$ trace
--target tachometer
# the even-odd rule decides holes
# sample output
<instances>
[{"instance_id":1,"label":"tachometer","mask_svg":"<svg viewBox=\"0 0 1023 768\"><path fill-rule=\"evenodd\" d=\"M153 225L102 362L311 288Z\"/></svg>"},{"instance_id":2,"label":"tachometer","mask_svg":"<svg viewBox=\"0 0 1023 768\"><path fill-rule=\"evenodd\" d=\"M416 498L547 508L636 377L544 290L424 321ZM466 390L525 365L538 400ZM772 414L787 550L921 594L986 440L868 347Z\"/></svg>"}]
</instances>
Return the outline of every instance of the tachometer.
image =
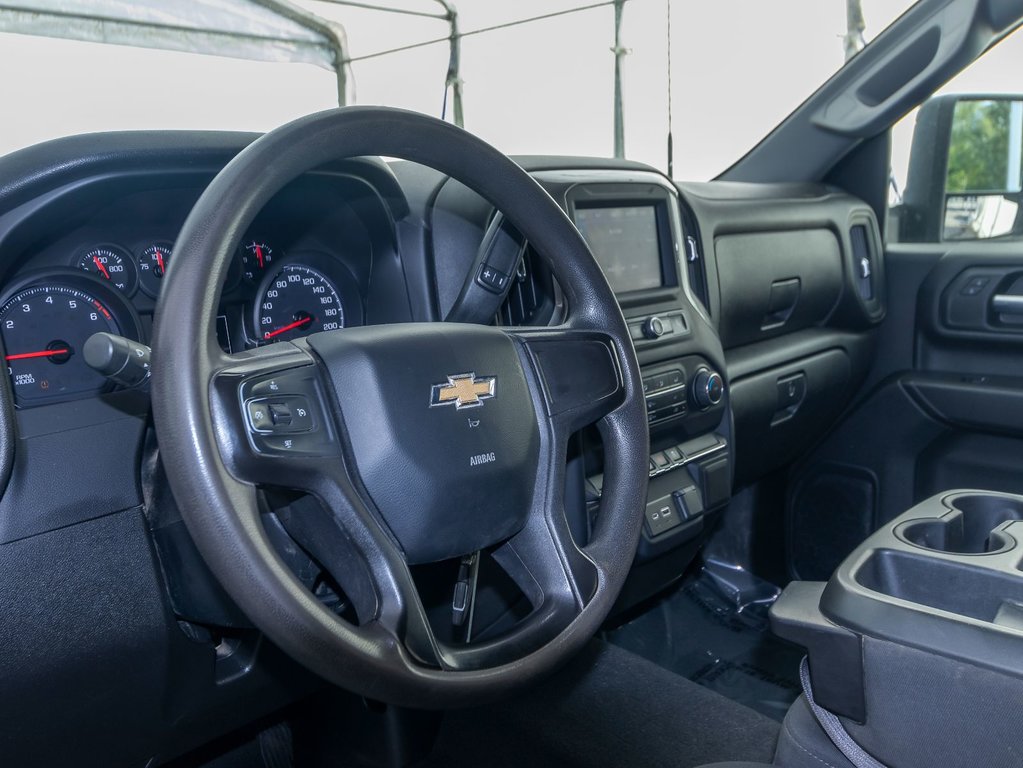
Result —
<instances>
[{"instance_id":1,"label":"tachometer","mask_svg":"<svg viewBox=\"0 0 1023 768\"><path fill-rule=\"evenodd\" d=\"M122 330L110 308L90 292L60 282L54 281L26 288L16 293L0 307L0 327L6 352L6 359L16 399L23 404L32 404L36 401L100 392L108 386L108 380L85 364L81 351L86 340L95 332L102 331L120 335Z\"/></svg>"},{"instance_id":2,"label":"tachometer","mask_svg":"<svg viewBox=\"0 0 1023 768\"><path fill-rule=\"evenodd\" d=\"M259 340L265 343L292 339L320 331L333 330L344 327L344 312L337 286L320 271L301 264L289 264L280 269L267 282L256 306L255 323Z\"/></svg>"}]
</instances>

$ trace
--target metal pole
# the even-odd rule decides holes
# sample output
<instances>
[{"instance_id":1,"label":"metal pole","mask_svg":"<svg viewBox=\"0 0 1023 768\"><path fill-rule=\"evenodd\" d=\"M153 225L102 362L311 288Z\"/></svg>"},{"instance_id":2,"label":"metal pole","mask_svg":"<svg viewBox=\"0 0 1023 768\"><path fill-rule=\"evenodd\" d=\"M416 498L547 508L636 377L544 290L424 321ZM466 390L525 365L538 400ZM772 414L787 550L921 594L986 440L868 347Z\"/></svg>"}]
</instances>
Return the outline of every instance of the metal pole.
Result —
<instances>
[{"instance_id":1,"label":"metal pole","mask_svg":"<svg viewBox=\"0 0 1023 768\"><path fill-rule=\"evenodd\" d=\"M255 4L267 8L279 15L323 36L329 43L333 56L333 69L336 76L338 105L345 107L347 103L349 58L346 32L341 24L328 21L295 5L288 0L249 0Z\"/></svg>"},{"instance_id":2,"label":"metal pole","mask_svg":"<svg viewBox=\"0 0 1023 768\"><path fill-rule=\"evenodd\" d=\"M865 41L864 36L865 24L860 0L847 0L847 32L843 39L845 61L849 60L865 47Z\"/></svg>"},{"instance_id":3,"label":"metal pole","mask_svg":"<svg viewBox=\"0 0 1023 768\"><path fill-rule=\"evenodd\" d=\"M445 10L445 18L449 23L450 27L449 46L449 63L445 83L445 88L450 88L452 92L454 120L455 126L464 127L463 104L463 82L460 76L460 43L461 37L458 22L458 12L454 5L448 0L436 0Z\"/></svg>"},{"instance_id":4,"label":"metal pole","mask_svg":"<svg viewBox=\"0 0 1023 768\"><path fill-rule=\"evenodd\" d=\"M614 0L615 28L614 47L611 49L615 57L614 80L614 158L625 158L624 139L623 95L622 90L622 72L623 60L629 51L621 45L621 25L624 6L626 0Z\"/></svg>"}]
</instances>

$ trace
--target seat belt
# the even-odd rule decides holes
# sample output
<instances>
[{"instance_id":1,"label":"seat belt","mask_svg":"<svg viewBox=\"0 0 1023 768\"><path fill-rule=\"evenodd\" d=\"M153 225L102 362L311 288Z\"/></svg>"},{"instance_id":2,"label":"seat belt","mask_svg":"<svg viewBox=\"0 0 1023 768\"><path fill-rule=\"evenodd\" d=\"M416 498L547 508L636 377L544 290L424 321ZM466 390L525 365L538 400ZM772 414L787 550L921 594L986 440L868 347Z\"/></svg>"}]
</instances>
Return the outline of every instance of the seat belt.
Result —
<instances>
[{"instance_id":1,"label":"seat belt","mask_svg":"<svg viewBox=\"0 0 1023 768\"><path fill-rule=\"evenodd\" d=\"M838 717L834 714L817 704L813 696L808 664L808 657L803 657L800 667L800 677L803 690L810 708L816 720L839 751L857 768L886 768L886 766L875 759L853 740Z\"/></svg>"}]
</instances>

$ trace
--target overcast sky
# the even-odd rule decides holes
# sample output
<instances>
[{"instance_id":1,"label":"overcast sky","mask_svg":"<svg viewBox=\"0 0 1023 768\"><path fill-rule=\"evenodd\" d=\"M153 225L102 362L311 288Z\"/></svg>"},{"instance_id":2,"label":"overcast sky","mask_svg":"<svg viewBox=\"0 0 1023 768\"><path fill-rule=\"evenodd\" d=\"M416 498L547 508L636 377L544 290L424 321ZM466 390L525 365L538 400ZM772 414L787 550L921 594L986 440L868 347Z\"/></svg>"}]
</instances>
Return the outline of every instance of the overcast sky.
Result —
<instances>
[{"instance_id":1,"label":"overcast sky","mask_svg":"<svg viewBox=\"0 0 1023 768\"><path fill-rule=\"evenodd\" d=\"M267 130L296 116L335 105L333 74L309 65L284 65L0 34L0 103L4 103L0 153L59 135L116 128L211 128ZM842 64L846 0L672 0L672 78L676 177L697 180L711 178L734 162ZM509 153L551 153L605 155L612 154L613 10L606 7L463 39L466 127ZM626 155L665 169L667 124L667 0L630 0L626 6L621 42L632 51L624 63ZM448 53L446 43L353 63L355 99L358 103L391 104L440 115ZM340 21L346 28L353 57L447 35L445 22L341 7L316 0L301 0L302 5ZM586 0L520 0L502 4L489 0L457 0L463 32L586 4ZM1020 90L1021 41L1013 40L1009 57L975 80L979 90ZM907 0L862 0L869 39L878 33L908 5ZM432 0L393 0L390 5L434 9Z\"/></svg>"}]
</instances>

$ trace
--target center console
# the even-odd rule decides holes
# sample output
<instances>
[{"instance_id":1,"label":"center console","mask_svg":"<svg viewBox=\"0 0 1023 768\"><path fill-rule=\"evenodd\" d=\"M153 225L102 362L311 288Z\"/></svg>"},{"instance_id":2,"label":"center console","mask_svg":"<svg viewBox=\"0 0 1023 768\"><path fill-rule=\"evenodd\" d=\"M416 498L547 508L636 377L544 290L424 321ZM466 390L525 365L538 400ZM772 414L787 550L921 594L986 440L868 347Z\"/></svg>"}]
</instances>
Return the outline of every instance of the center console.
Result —
<instances>
[{"instance_id":1,"label":"center console","mask_svg":"<svg viewBox=\"0 0 1023 768\"><path fill-rule=\"evenodd\" d=\"M644 528L634 568L619 605L624 608L678 579L696 551L708 518L728 502L732 484L731 422L722 346L705 308L691 290L689 265L698 258L694 239L683 227L677 190L659 174L640 171L543 171L536 178L561 204L578 227L612 287L627 322L642 370L650 434L650 477ZM597 435L583 435L585 503L589 524L598 515L604 481Z\"/></svg>"},{"instance_id":2,"label":"center console","mask_svg":"<svg viewBox=\"0 0 1023 768\"><path fill-rule=\"evenodd\" d=\"M842 717L850 736L887 766L1018 765L1023 746L1017 722L1023 681L1023 496L971 490L945 492L917 505L873 534L842 563L829 582L792 582L772 608L772 627L777 634L807 647L814 697L819 705Z\"/></svg>"}]
</instances>

